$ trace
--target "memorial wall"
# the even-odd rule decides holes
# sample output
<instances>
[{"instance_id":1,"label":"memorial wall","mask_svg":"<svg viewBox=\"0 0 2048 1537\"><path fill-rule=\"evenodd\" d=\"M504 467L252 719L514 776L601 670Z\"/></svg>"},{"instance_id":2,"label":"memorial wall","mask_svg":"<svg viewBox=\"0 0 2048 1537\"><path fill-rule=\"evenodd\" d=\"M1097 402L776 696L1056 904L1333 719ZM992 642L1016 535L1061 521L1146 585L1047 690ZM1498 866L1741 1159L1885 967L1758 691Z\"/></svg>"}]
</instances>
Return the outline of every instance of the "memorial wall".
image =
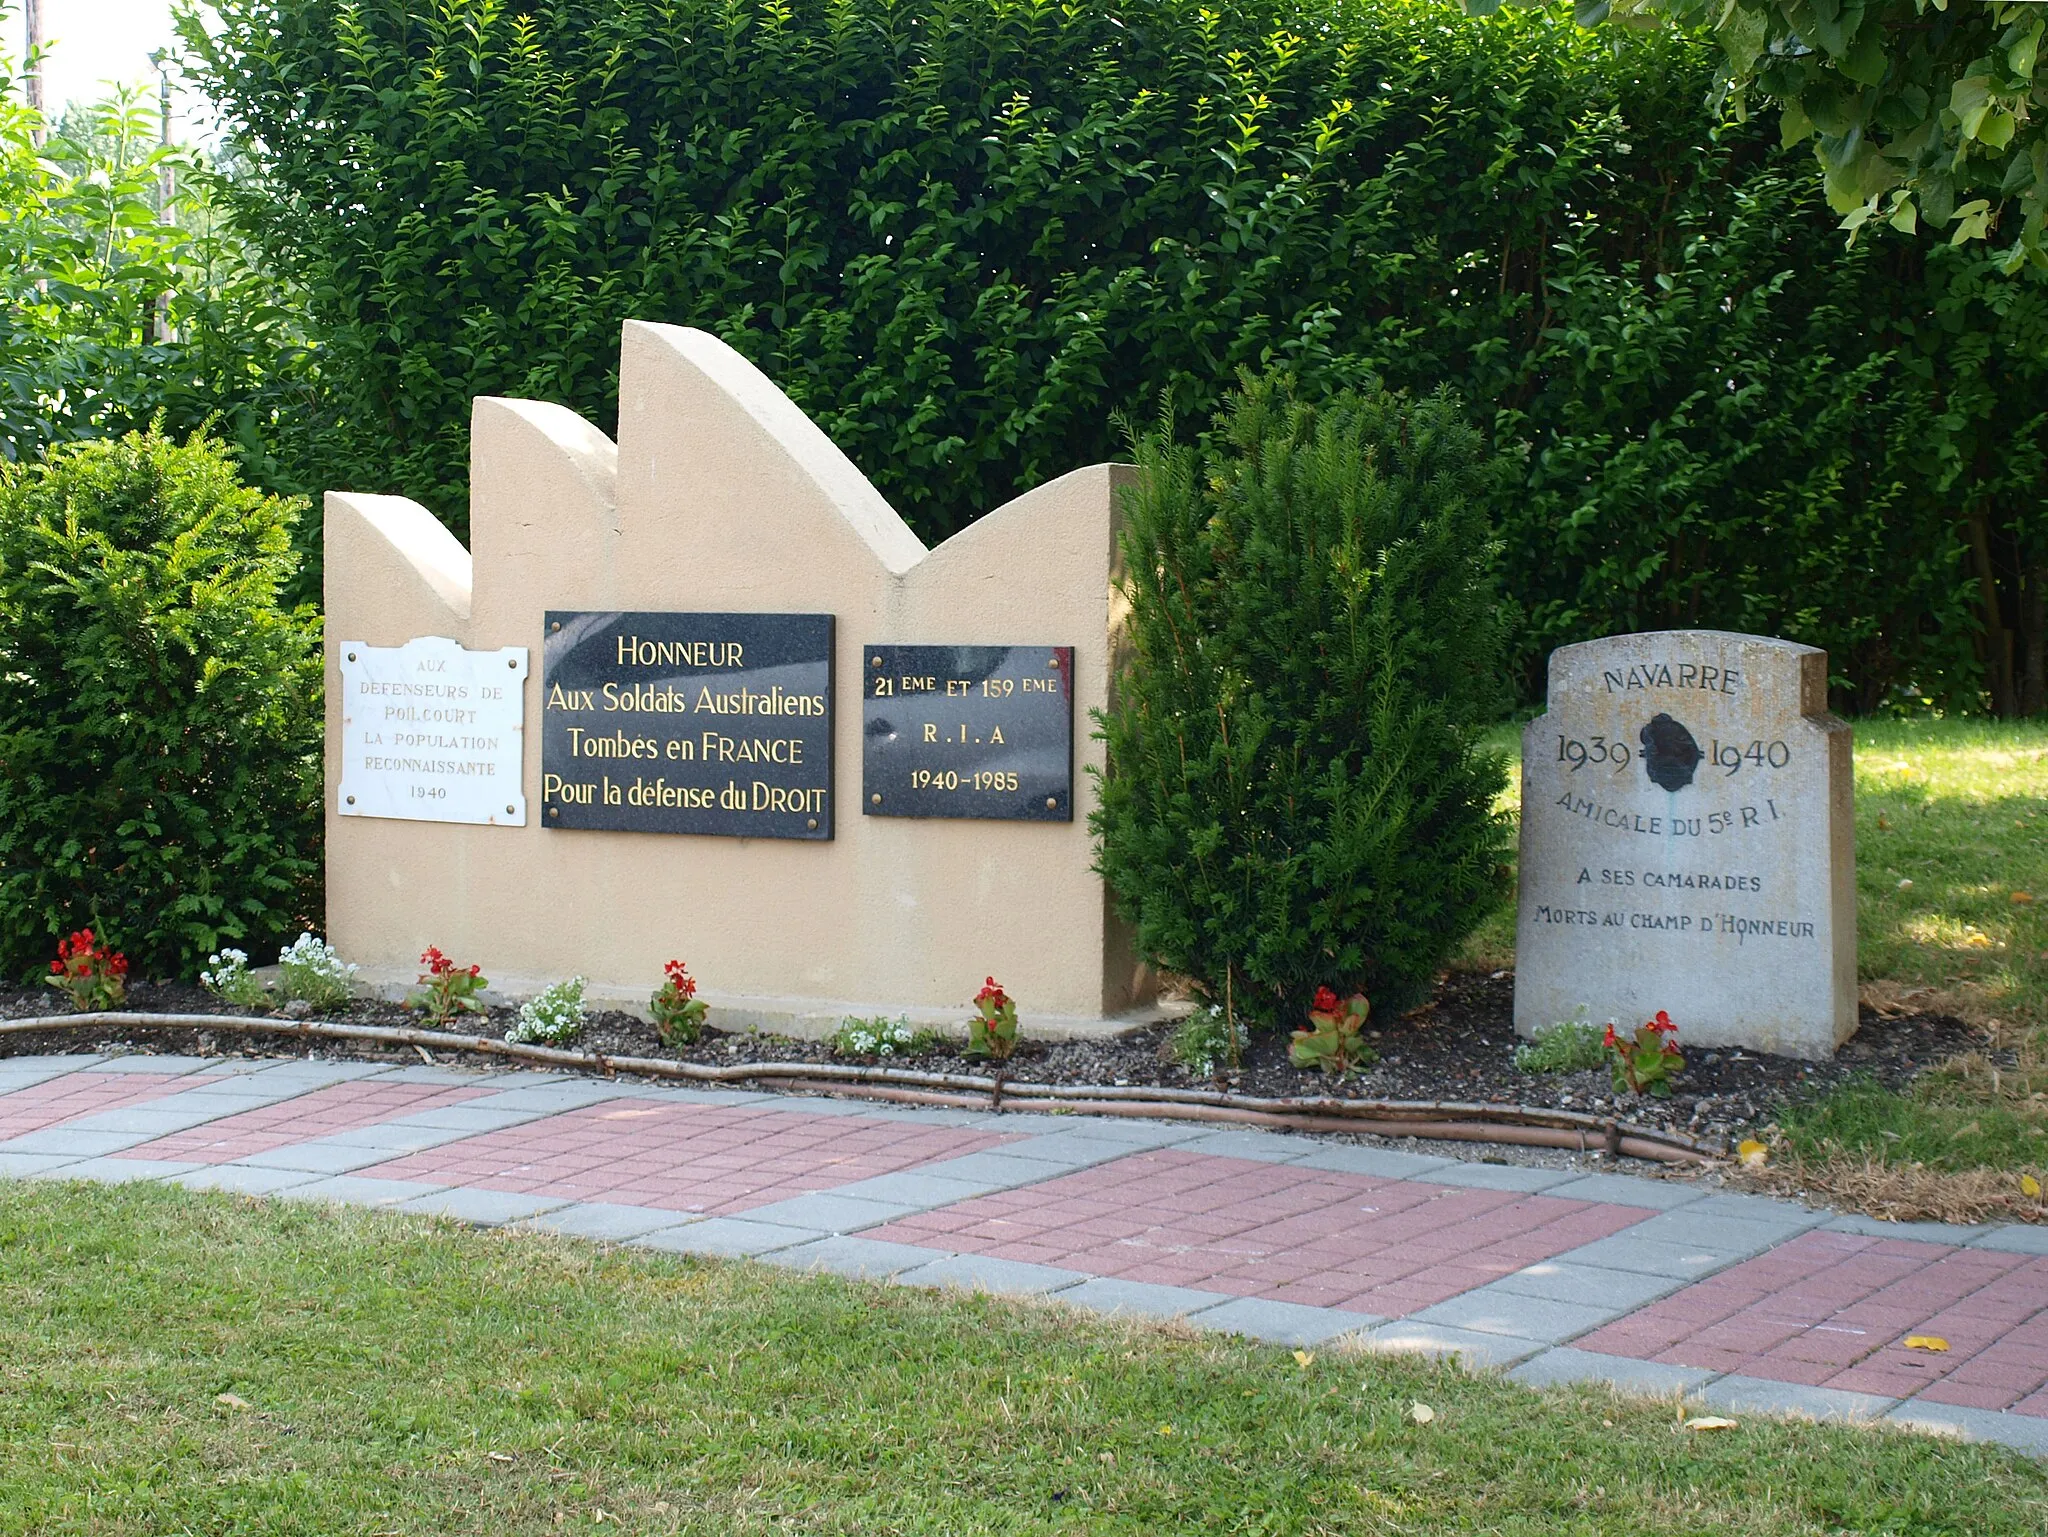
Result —
<instances>
[{"instance_id":1,"label":"memorial wall","mask_svg":"<svg viewBox=\"0 0 2048 1537\"><path fill-rule=\"evenodd\" d=\"M642 1005L671 957L686 959L724 1023L821 1034L849 1013L908 1012L916 1022L957 1020L986 974L998 974L1041 1034L1104 1032L1143 1016L1153 991L1092 867L1090 713L1107 703L1115 634L1115 467L1086 468L1030 492L929 551L821 431L738 353L702 332L630 322L624 330L619 443L557 406L480 398L474 411L469 549L423 508L399 498L332 492L326 503L329 935L376 987L406 987L427 944L480 966L510 996L580 973L597 1005Z\"/></svg>"}]
</instances>

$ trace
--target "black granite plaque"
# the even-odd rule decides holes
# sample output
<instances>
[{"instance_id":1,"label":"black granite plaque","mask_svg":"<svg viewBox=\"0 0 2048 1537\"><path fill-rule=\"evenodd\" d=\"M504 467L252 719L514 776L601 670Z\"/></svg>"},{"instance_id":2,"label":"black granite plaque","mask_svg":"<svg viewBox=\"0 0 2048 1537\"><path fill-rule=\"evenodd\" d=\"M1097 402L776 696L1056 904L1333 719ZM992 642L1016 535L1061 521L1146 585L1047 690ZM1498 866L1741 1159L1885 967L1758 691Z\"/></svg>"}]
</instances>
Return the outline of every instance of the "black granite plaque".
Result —
<instances>
[{"instance_id":1,"label":"black granite plaque","mask_svg":"<svg viewBox=\"0 0 2048 1537\"><path fill-rule=\"evenodd\" d=\"M826 840L832 838L832 615L800 614L549 611L545 619L542 692L542 822L546 827Z\"/></svg>"},{"instance_id":2,"label":"black granite plaque","mask_svg":"<svg viewBox=\"0 0 2048 1537\"><path fill-rule=\"evenodd\" d=\"M880 646L870 646L863 652L863 812L867 815L1072 821L1073 648L1052 646Z\"/></svg>"}]
</instances>

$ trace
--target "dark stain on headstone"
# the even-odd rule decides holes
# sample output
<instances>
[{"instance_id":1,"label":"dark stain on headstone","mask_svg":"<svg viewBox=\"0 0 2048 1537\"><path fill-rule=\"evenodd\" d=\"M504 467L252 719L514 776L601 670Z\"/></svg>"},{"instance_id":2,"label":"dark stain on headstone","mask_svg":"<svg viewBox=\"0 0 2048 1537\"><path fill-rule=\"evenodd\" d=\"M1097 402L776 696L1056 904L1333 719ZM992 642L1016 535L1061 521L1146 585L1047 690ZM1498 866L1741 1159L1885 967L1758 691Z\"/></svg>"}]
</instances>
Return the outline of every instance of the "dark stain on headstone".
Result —
<instances>
[{"instance_id":1,"label":"dark stain on headstone","mask_svg":"<svg viewBox=\"0 0 2048 1537\"><path fill-rule=\"evenodd\" d=\"M1666 713L1659 713L1639 731L1643 764L1651 780L1663 789L1674 792L1693 783L1694 772L1704 756L1695 739L1685 726Z\"/></svg>"}]
</instances>

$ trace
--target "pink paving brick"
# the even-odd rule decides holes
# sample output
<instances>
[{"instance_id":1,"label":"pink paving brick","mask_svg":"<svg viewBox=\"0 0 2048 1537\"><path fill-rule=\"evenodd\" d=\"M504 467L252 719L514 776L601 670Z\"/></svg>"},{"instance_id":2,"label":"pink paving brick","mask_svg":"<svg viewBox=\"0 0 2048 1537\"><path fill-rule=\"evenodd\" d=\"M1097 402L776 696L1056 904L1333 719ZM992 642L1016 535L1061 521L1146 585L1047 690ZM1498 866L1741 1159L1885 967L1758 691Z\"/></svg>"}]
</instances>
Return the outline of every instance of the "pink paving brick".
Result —
<instances>
[{"instance_id":1,"label":"pink paving brick","mask_svg":"<svg viewBox=\"0 0 2048 1537\"><path fill-rule=\"evenodd\" d=\"M1777 1380L1978 1408L2048 1415L2048 1258L1832 1232L1812 1232L1573 1342L1580 1349ZM1948 1352L1908 1351L1902 1342L1910 1335L1934 1335L1949 1341Z\"/></svg>"},{"instance_id":2,"label":"pink paving brick","mask_svg":"<svg viewBox=\"0 0 2048 1537\"><path fill-rule=\"evenodd\" d=\"M215 1081L215 1076L82 1072L68 1074L0 1096L0 1142L86 1116L144 1103Z\"/></svg>"},{"instance_id":3,"label":"pink paving brick","mask_svg":"<svg viewBox=\"0 0 2048 1537\"><path fill-rule=\"evenodd\" d=\"M513 1128L490 1132L357 1171L361 1175L724 1215L1016 1141L1013 1136L850 1116L829 1116L762 1108L661 1104L639 1098L604 1102Z\"/></svg>"},{"instance_id":4,"label":"pink paving brick","mask_svg":"<svg viewBox=\"0 0 2048 1537\"><path fill-rule=\"evenodd\" d=\"M867 1237L1047 1264L1104 1276L1389 1315L1411 1312L1634 1224L1650 1212L1539 1196L1398 1181L1161 1149L1015 1191L993 1194L867 1231Z\"/></svg>"},{"instance_id":5,"label":"pink paving brick","mask_svg":"<svg viewBox=\"0 0 2048 1537\"><path fill-rule=\"evenodd\" d=\"M460 1102L494 1092L482 1086L454 1086L372 1081L337 1084L276 1104L263 1106L160 1138L113 1155L117 1157L218 1164L329 1135Z\"/></svg>"}]
</instances>

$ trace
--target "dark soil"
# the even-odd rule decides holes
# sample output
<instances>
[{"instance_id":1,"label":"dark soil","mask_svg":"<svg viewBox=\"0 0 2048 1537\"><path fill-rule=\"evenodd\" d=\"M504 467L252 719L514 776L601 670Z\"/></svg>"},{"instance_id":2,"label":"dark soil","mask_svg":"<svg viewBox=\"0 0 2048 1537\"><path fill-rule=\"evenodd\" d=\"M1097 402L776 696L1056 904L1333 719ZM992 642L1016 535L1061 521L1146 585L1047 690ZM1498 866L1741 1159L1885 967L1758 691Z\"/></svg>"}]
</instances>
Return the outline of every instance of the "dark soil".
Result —
<instances>
[{"instance_id":1,"label":"dark soil","mask_svg":"<svg viewBox=\"0 0 2048 1537\"><path fill-rule=\"evenodd\" d=\"M1780 1106L1865 1074L1898 1088L1934 1062L1984 1044L1962 1021L1942 1016L1885 1016L1865 1008L1858 1031L1830 1063L1811 1063L1735 1050L1691 1051L1674 1095L1664 1101L1614 1095L1605 1070L1553 1075L1527 1074L1513 1066L1512 976L1453 973L1444 979L1433 1002L1368 1034L1377 1062L1339 1083L1288 1063L1285 1034L1255 1036L1240 1070L1223 1083L1245 1094L1276 1097L1331 1094L1359 1098L1516 1104L1610 1114L1640 1124L1694 1134L1733 1135L1771 1120ZM1211 1086L1170 1059L1170 1027L1160 1026L1110 1040L1022 1044L1007 1073L1014 1079L1055 1083L1188 1087ZM54 1031L0 1038L0 1056L101 1049L265 1055L310 1054L390 1060L393 1051L334 1042L212 1034L204 1031L79 1033ZM662 1045L650 1024L622 1012L595 1013L579 1045L602 1055L665 1057L716 1064L756 1061L835 1061L828 1043L709 1030L696 1045L676 1052ZM210 995L191 985L136 983L125 1007L146 1012L230 1013ZM419 1016L393 1004L362 1001L321 1016L354 1023L419 1026ZM887 1059L889 1064L935 1072L988 1074L991 1065L948 1048L929 1055ZM50 990L0 987L0 1018L56 1013ZM462 1033L501 1037L516 1015L510 1008L497 1008L452 1027Z\"/></svg>"}]
</instances>

